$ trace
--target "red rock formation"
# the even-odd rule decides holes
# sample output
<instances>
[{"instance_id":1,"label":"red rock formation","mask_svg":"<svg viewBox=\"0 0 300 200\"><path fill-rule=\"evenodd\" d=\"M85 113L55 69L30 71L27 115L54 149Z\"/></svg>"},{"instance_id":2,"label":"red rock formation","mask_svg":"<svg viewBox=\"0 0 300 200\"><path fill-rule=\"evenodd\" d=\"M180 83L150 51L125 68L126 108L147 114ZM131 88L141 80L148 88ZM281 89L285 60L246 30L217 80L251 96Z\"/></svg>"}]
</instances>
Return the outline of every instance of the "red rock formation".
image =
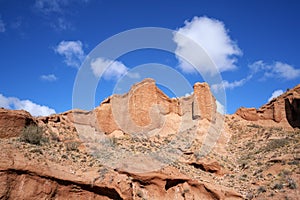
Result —
<instances>
[{"instance_id":1,"label":"red rock formation","mask_svg":"<svg viewBox=\"0 0 300 200\"><path fill-rule=\"evenodd\" d=\"M174 98L170 98L163 93L156 85L154 80L150 79L146 79L132 86L131 90L127 94L121 95L114 95L103 101L100 106L95 109L98 123L100 130L106 133L111 133L116 130L121 130L124 132L132 131L132 133L141 129L149 131L155 128L160 128L163 117L172 113L179 116L188 115L186 118L190 120L197 120L206 119L210 121L215 121L216 105L215 99L213 96L207 83L196 83L194 86L194 93L191 97Z\"/></svg>"},{"instance_id":2,"label":"red rock formation","mask_svg":"<svg viewBox=\"0 0 300 200\"><path fill-rule=\"evenodd\" d=\"M211 93L209 85L206 83L196 83L194 86L194 102L193 117L196 118L200 117L202 119L206 119L210 121L214 121L215 120L216 110L216 104L215 99Z\"/></svg>"},{"instance_id":3,"label":"red rock formation","mask_svg":"<svg viewBox=\"0 0 300 200\"><path fill-rule=\"evenodd\" d=\"M243 107L239 108L236 112L236 114L243 118L244 119L251 121L255 121L259 119L258 112L256 108L248 108Z\"/></svg>"},{"instance_id":4,"label":"red rock formation","mask_svg":"<svg viewBox=\"0 0 300 200\"><path fill-rule=\"evenodd\" d=\"M22 144L25 149L20 151L7 144L0 155L0 199L79 199L83 198L96 199L174 199L179 197L183 199L241 199L239 194L225 187L213 185L206 182L193 180L175 168L167 166L154 172L147 172L135 173L119 169L109 170L103 167L93 168L88 166L97 161L92 159L91 163L85 165L88 148L78 148L75 156L72 152L70 156L65 151L70 151L68 145L77 142L89 145L93 143L89 139L98 134L120 135L122 141L122 133L132 133L142 131L146 133L157 129L161 129L158 134L163 137L170 133L175 134L181 131L191 130L191 125L196 129L197 124L203 119L206 125L215 120L216 108L215 100L211 93L208 85L204 83L196 83L194 87L194 94L188 97L176 98L171 99L160 90L152 79L146 79L140 83L135 84L127 94L121 95L113 95L102 102L100 106L90 112L78 110L74 110L59 114L55 114L50 116L33 118L26 111L10 111L2 109L0 113L0 133L3 138L18 136L21 129L32 122L44 128L46 136L51 141L38 147ZM210 173L221 174L221 166L216 162L209 162L201 161L201 163L189 163L196 168L200 166L199 170ZM182 118L187 125L180 126ZM76 162L70 162L67 158L76 160ZM107 171L103 174L98 173L102 170ZM80 161L75 159L83 157ZM133 162L129 158L128 162Z\"/></svg>"},{"instance_id":5,"label":"red rock formation","mask_svg":"<svg viewBox=\"0 0 300 200\"><path fill-rule=\"evenodd\" d=\"M28 113L24 111L13 111L0 109L0 199L140 199L221 199L280 199L289 194L293 197L299 196L298 188L291 189L287 183L283 190L273 193L273 182L266 182L268 191L264 193L255 192L263 181L273 181L273 178L260 179L261 176L268 177L266 169L271 166L270 170L278 167L273 162L279 165L277 157L270 159L270 152L254 150L268 147L268 140L273 141L268 135L273 133L275 138L287 131L278 134L278 130L267 129L254 126L253 120L278 122L280 128L285 121L293 127L299 127L300 85L284 94L257 110L242 108L237 111L237 115L227 116L227 124L224 129L220 119L224 117L217 113L215 100L211 93L208 85L204 83L196 83L194 87L194 94L188 97L170 99L157 88L154 81L148 78L142 82L134 85L127 95L114 95L103 101L99 107L92 111L74 110L45 117L34 118ZM130 164L132 168L140 169L136 165L149 166L154 164L151 159L141 160L128 157L123 158L123 153L110 154L111 147L106 148L94 155L89 150L101 145L103 141L94 140L89 141L90 137L95 140L100 135L112 140L106 140L119 150L124 150L142 156L134 158L142 158L148 152L157 152L162 154L157 160L154 154L149 154L154 161L162 160L163 164L161 168L150 171L130 171L124 164ZM299 159L295 153L298 149L297 139L298 135L295 128L295 134L288 134L279 144L274 155L280 153L281 148L285 148L282 154L286 160L281 166L280 170L293 166L290 176L291 180L299 180L297 163ZM30 144L10 137L18 136L23 127L33 123L44 127L46 140L39 145ZM162 129L150 140L132 137L129 133L142 130L146 133L153 132L157 129ZM109 159L97 159L104 154L110 158L116 156L117 165L108 165ZM190 145L182 145L176 146L176 142L190 144L185 140L194 133L195 137ZM176 161L170 162L173 153L182 155ZM167 155L161 147L168 147L173 146ZM254 152L251 156L259 154L256 158L244 155L250 151ZM67 148L78 141L82 146ZM209 149L209 154L203 158L203 152ZM168 137L169 132L175 135L177 140L173 140L173 136ZM255 168L248 167L248 163L255 163ZM256 161L261 161L262 168L257 165ZM262 174L255 175L260 170L264 170ZM252 121L241 120L241 117ZM252 136L258 132L257 138ZM127 159L122 164L121 159ZM285 155L289 151L289 158ZM199 151L202 146L204 151ZM253 148L257 143L261 144ZM280 193L285 196L276 195Z\"/></svg>"},{"instance_id":6,"label":"red rock formation","mask_svg":"<svg viewBox=\"0 0 300 200\"><path fill-rule=\"evenodd\" d=\"M149 114L153 106L158 106L161 113L165 114L173 113L180 114L180 108L177 101L171 99L166 95L155 85L155 81L151 79L146 79L141 82L133 86L128 94L129 98L128 103L129 109L129 113L132 119L137 125L141 126L145 126L151 123L151 119Z\"/></svg>"},{"instance_id":7,"label":"red rock formation","mask_svg":"<svg viewBox=\"0 0 300 200\"><path fill-rule=\"evenodd\" d=\"M33 117L27 112L22 110L14 111L1 108L0 109L0 138L7 138L19 136L24 128L25 127L32 124L35 124L35 121Z\"/></svg>"},{"instance_id":8,"label":"red rock formation","mask_svg":"<svg viewBox=\"0 0 300 200\"><path fill-rule=\"evenodd\" d=\"M294 128L296 127L300 127L300 84L294 88L289 90L285 93L276 98L273 99L269 102L258 109L252 108L239 108L236 112L236 114L244 119L252 121L265 120L272 120L278 123L289 123L290 126Z\"/></svg>"}]
</instances>

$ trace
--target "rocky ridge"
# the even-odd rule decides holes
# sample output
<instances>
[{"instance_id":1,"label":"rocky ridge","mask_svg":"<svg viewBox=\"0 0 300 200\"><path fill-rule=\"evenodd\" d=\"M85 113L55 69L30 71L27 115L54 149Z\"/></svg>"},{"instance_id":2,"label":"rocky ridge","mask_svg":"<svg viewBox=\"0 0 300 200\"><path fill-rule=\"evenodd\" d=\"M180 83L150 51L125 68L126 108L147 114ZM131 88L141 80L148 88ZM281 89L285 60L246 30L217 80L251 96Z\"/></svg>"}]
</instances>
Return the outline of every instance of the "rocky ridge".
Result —
<instances>
[{"instance_id":1,"label":"rocky ridge","mask_svg":"<svg viewBox=\"0 0 300 200\"><path fill-rule=\"evenodd\" d=\"M236 114L223 116L216 112L216 104L208 85L204 83L195 83L194 92L191 96L173 99L169 98L157 88L153 80L147 79L135 85L126 95L114 95L105 100L93 111L74 110L45 117L34 118L24 111L15 111L0 109L0 139L1 146L0 167L0 199L164 199L297 199L299 195L299 186L300 134L295 116L299 111L299 86L278 97L254 112L250 109L240 109ZM147 170L142 172L130 170L122 165L109 165L95 156L95 152L106 154L98 141L94 142L88 139L94 135L108 138L109 146L105 149L108 153L111 147L128 152L132 155L142 155L152 152L160 152L161 146L165 146L193 134L192 143L185 148L172 146L181 156L153 171ZM43 128L43 137L40 146L21 141L22 129L30 125L37 125ZM202 144L212 144L217 137L216 143L206 156L203 157ZM145 167L153 165L154 160L145 160ZM293 123L288 119L291 112ZM121 163L123 158L116 157ZM123 113L127 117L120 117ZM218 129L223 130L219 134Z\"/></svg>"},{"instance_id":2,"label":"rocky ridge","mask_svg":"<svg viewBox=\"0 0 300 200\"><path fill-rule=\"evenodd\" d=\"M254 108L241 108L236 111L236 114L246 120L251 121L273 121L280 124L282 126L295 128L300 126L300 108L299 110L300 104L300 85L297 85L296 87L273 99L269 102L258 109Z\"/></svg>"}]
</instances>

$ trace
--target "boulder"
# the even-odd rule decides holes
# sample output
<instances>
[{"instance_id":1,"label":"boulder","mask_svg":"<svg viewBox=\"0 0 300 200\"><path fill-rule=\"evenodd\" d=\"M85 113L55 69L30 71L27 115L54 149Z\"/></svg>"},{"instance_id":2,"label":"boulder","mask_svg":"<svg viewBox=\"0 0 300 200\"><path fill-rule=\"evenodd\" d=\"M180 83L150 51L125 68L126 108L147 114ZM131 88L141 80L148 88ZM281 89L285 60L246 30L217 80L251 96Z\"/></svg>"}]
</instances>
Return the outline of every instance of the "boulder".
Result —
<instances>
[{"instance_id":1,"label":"boulder","mask_svg":"<svg viewBox=\"0 0 300 200\"><path fill-rule=\"evenodd\" d=\"M32 124L36 124L35 119L27 112L23 110L9 110L2 108L0 108L0 138L4 138L17 137L21 134L22 130L27 126Z\"/></svg>"},{"instance_id":2,"label":"boulder","mask_svg":"<svg viewBox=\"0 0 300 200\"><path fill-rule=\"evenodd\" d=\"M255 108L248 108L243 107L239 108L236 112L237 116L238 115L244 119L251 121L257 121L259 118L257 111L257 109Z\"/></svg>"}]
</instances>

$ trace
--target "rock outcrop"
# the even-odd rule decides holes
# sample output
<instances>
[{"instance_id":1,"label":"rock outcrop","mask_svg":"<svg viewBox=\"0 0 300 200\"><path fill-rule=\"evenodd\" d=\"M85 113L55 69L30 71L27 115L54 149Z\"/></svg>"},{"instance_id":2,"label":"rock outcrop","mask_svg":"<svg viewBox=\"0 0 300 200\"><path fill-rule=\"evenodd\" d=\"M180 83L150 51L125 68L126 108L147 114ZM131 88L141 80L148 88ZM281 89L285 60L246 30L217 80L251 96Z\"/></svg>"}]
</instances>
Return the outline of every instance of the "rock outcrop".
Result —
<instances>
[{"instance_id":1,"label":"rock outcrop","mask_svg":"<svg viewBox=\"0 0 300 200\"><path fill-rule=\"evenodd\" d=\"M179 166L172 166L167 164L181 152L189 152L188 148L193 145L189 158L182 158L187 167L194 168L202 173L222 174L222 168L217 161L207 161L199 158L195 159L198 146L205 142L205 138L213 142L217 135L214 128L210 128L215 122L217 117L215 100L207 83L195 83L194 88L194 93L188 97L170 98L161 91L152 79L146 79L134 85L128 93L123 95L114 95L106 99L98 107L91 111L73 110L49 116L35 118L25 111L12 111L4 109L0 109L0 139L2 149L0 156L0 199L126 199L241 199L241 194L221 185L212 184L214 180L208 175L206 181L193 179L179 170ZM43 138L40 147L14 138L19 136L22 129L31 123L44 128ZM193 135L198 139L194 144L185 141ZM144 134L149 137L140 137L135 133ZM153 168L154 162L158 163L159 168ZM111 165L110 161L117 161L117 165ZM104 155L104 159L97 158ZM142 167L142 171L135 170ZM130 172L129 167L135 169ZM208 136L210 131L215 132ZM125 152L130 153L129 158ZM201 123L202 129L198 128ZM117 150L122 150L123 154ZM146 170L148 166L150 170Z\"/></svg>"},{"instance_id":2,"label":"rock outcrop","mask_svg":"<svg viewBox=\"0 0 300 200\"><path fill-rule=\"evenodd\" d=\"M299 127L300 85L273 100L259 109L240 108L236 114L223 116L216 112L216 103L207 83L195 83L194 93L188 97L170 98L159 90L152 79L146 79L140 83L135 84L127 94L111 96L102 102L98 107L91 111L73 110L44 117L32 117L28 112L0 109L0 199L122 199L126 200L137 199L180 199L184 200L197 199L296 199L299 195L299 151L299 130L290 127ZM42 127L44 131L39 145L18 139L23 128L33 124ZM287 123L289 130L283 129Z\"/></svg>"},{"instance_id":3,"label":"rock outcrop","mask_svg":"<svg viewBox=\"0 0 300 200\"><path fill-rule=\"evenodd\" d=\"M121 95L113 95L102 102L95 110L100 131L104 132L107 134L111 133L117 130L120 130L126 133L137 132L148 132L154 129L160 128L165 124L169 124L168 120L173 120L169 117L172 113L189 121L205 119L209 121L214 121L216 113L216 105L215 98L213 97L208 84L204 83L196 83L194 86L194 92L190 97L170 98L163 93L156 85L154 79L146 79L132 86L131 90L127 94Z\"/></svg>"},{"instance_id":4,"label":"rock outcrop","mask_svg":"<svg viewBox=\"0 0 300 200\"><path fill-rule=\"evenodd\" d=\"M241 108L236 111L236 114L246 120L252 121L265 120L271 120L277 123L288 123L291 127L295 128L296 127L300 128L300 84L294 88L287 91L283 94L273 99L269 102L258 109L254 108Z\"/></svg>"},{"instance_id":5,"label":"rock outcrop","mask_svg":"<svg viewBox=\"0 0 300 200\"><path fill-rule=\"evenodd\" d=\"M195 83L194 88L194 93L193 95L194 99L193 104L193 118L207 119L209 121L214 121L216 117L216 101L210 90L210 88L208 84L206 83Z\"/></svg>"},{"instance_id":6,"label":"rock outcrop","mask_svg":"<svg viewBox=\"0 0 300 200\"><path fill-rule=\"evenodd\" d=\"M34 124L36 123L35 119L27 112L22 110L18 111L14 111L5 109L4 108L0 108L0 138L6 138L15 137L19 136L24 128L29 125Z\"/></svg>"}]
</instances>

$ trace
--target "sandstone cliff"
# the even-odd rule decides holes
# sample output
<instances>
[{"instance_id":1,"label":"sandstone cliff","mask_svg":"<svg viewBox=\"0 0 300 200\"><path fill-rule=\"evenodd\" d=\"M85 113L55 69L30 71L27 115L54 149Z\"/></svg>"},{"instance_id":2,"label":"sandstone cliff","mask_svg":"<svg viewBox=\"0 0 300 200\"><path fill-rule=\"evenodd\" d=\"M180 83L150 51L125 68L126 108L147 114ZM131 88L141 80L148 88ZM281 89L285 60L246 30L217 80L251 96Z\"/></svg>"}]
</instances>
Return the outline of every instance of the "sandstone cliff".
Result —
<instances>
[{"instance_id":1,"label":"sandstone cliff","mask_svg":"<svg viewBox=\"0 0 300 200\"><path fill-rule=\"evenodd\" d=\"M285 93L276 98L273 99L269 102L258 109L252 108L241 108L236 111L236 114L244 119L252 121L265 120L271 120L277 123L281 123L286 126L290 126L294 128L296 127L300 128L300 84L294 88L289 90Z\"/></svg>"},{"instance_id":2,"label":"sandstone cliff","mask_svg":"<svg viewBox=\"0 0 300 200\"><path fill-rule=\"evenodd\" d=\"M170 98L163 93L156 85L154 79L146 79L132 86L131 90L127 94L121 95L113 95L102 102L95 110L99 130L108 134L118 130L120 130L126 133L139 132L148 132L154 129L161 128L164 124L173 123L175 119L170 115L181 117L184 119L189 120L184 124L192 124L191 121L197 119L206 119L214 122L216 113L216 103L214 98L211 93L209 86L205 83L196 83L194 86L194 92L190 97L174 98ZM187 126L182 128L187 129Z\"/></svg>"}]
</instances>

